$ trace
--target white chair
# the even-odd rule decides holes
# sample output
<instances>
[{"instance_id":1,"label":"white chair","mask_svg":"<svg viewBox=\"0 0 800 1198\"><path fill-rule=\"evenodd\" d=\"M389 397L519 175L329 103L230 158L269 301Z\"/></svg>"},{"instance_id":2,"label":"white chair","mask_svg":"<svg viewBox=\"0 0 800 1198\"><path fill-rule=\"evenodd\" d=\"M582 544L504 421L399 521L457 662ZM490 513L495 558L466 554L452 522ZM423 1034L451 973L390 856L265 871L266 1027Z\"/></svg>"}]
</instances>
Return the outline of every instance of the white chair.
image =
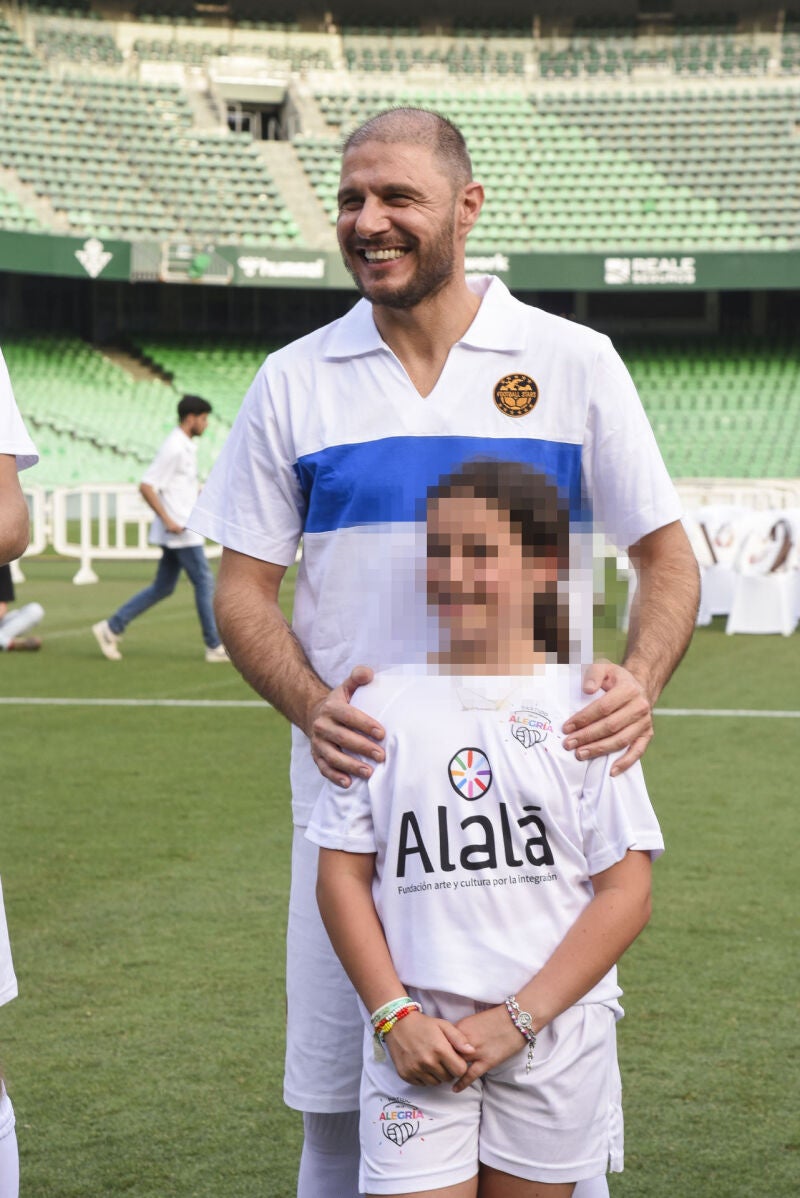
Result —
<instances>
[{"instance_id":1,"label":"white chair","mask_svg":"<svg viewBox=\"0 0 800 1198\"><path fill-rule=\"evenodd\" d=\"M798 623L797 582L794 564L794 536L792 522L781 513L761 513L755 518L739 549L733 599L726 627L726 634L742 633L791 635Z\"/></svg>"},{"instance_id":2,"label":"white chair","mask_svg":"<svg viewBox=\"0 0 800 1198\"><path fill-rule=\"evenodd\" d=\"M714 505L699 508L684 519L684 524L700 568L701 578L701 595L697 625L709 625L714 615L727 615L731 609L736 578L734 566L739 547L750 526L750 515L746 509L727 505Z\"/></svg>"}]
</instances>

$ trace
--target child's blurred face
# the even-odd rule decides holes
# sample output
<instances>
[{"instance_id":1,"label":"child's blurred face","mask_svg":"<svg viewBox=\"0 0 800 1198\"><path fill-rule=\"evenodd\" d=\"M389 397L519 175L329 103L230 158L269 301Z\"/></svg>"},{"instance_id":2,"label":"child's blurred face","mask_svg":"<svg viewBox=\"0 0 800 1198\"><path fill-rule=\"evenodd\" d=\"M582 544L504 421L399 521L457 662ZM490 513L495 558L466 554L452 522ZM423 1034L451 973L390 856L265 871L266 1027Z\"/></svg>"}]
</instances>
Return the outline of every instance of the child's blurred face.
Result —
<instances>
[{"instance_id":1,"label":"child's blurred face","mask_svg":"<svg viewBox=\"0 0 800 1198\"><path fill-rule=\"evenodd\" d=\"M526 643L530 651L533 646L533 614L535 597L555 581L556 568L552 558L534 555L521 542L519 529L510 523L506 513L467 492L432 501L427 508L427 593L429 605L437 612L444 645L451 656L468 665L491 664L503 647ZM506 661L495 661L505 667Z\"/></svg>"}]
</instances>

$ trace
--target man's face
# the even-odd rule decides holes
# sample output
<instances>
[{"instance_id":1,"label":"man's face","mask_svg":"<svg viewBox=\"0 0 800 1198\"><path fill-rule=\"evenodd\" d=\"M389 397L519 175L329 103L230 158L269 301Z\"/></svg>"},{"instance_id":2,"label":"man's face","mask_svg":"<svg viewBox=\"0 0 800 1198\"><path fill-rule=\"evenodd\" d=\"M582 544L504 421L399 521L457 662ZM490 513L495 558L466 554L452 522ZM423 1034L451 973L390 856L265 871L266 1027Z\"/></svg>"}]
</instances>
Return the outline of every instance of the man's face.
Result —
<instances>
[{"instance_id":1,"label":"man's face","mask_svg":"<svg viewBox=\"0 0 800 1198\"><path fill-rule=\"evenodd\" d=\"M420 145L371 141L346 151L343 159L339 193L338 239L344 262L362 295L374 304L399 309L410 309L440 290L453 277L456 261L455 216L456 194L432 150Z\"/></svg>"},{"instance_id":2,"label":"man's face","mask_svg":"<svg viewBox=\"0 0 800 1198\"><path fill-rule=\"evenodd\" d=\"M208 413L194 414L189 417L187 423L187 431L190 437L199 437L205 432L208 424Z\"/></svg>"}]
</instances>

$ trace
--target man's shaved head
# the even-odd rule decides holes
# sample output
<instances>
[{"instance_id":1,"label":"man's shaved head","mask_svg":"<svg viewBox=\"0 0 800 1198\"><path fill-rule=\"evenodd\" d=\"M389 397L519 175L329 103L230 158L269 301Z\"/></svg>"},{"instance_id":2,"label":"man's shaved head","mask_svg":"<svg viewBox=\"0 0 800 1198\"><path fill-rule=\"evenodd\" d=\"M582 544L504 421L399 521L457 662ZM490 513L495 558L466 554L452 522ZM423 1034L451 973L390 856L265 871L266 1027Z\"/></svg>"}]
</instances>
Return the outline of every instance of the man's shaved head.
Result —
<instances>
[{"instance_id":1,"label":"man's shaved head","mask_svg":"<svg viewBox=\"0 0 800 1198\"><path fill-rule=\"evenodd\" d=\"M472 165L463 135L453 123L439 113L426 109L410 107L397 107L380 112L353 131L346 139L343 146L343 155L349 150L369 142L392 144L400 143L424 146L431 150L441 164L443 172L457 190L472 181Z\"/></svg>"}]
</instances>

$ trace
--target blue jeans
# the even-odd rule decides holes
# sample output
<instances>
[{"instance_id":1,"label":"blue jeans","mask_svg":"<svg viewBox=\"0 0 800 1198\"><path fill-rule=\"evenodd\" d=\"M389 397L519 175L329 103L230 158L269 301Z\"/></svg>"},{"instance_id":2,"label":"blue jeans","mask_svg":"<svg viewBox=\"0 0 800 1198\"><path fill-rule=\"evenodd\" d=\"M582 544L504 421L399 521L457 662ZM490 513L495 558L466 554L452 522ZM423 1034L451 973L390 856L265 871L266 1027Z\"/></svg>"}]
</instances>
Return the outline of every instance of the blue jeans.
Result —
<instances>
[{"instance_id":1,"label":"blue jeans","mask_svg":"<svg viewBox=\"0 0 800 1198\"><path fill-rule=\"evenodd\" d=\"M153 583L135 595L118 609L108 620L109 627L115 635L121 635L132 620L174 592L181 570L185 570L194 589L195 602L202 629L203 640L208 648L216 648L221 642L213 612L214 577L206 559L203 545L178 548L163 547L162 555Z\"/></svg>"}]
</instances>

